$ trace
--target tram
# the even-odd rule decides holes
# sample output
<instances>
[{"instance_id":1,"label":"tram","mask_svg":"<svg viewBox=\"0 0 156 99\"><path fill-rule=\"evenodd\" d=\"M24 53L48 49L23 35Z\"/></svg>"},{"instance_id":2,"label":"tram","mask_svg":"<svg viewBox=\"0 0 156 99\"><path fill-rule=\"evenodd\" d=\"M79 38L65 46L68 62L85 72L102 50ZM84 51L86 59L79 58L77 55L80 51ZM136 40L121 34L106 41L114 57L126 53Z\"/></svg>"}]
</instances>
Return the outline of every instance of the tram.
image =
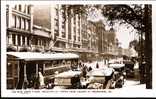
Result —
<instances>
[{"instance_id":1,"label":"tram","mask_svg":"<svg viewBox=\"0 0 156 99\"><path fill-rule=\"evenodd\" d=\"M78 68L75 66L77 66L79 59L79 55L72 53L51 53L33 52L7 52L7 89L17 89L32 88L39 89L40 87L40 85L44 85L45 88L49 83L53 83L54 78L55 74L61 73L62 72L67 71L71 69ZM39 80L42 80L43 83L39 82ZM12 66L16 66L18 68L16 68Z\"/></svg>"}]
</instances>

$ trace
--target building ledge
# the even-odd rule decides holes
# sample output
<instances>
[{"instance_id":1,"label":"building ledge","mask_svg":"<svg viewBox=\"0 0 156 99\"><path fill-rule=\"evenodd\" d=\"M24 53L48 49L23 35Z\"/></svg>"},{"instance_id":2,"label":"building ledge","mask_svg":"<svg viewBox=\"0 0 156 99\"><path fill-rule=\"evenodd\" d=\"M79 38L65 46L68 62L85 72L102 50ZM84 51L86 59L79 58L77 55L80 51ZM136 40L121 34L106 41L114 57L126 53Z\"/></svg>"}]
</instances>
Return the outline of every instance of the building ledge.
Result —
<instances>
[{"instance_id":1,"label":"building ledge","mask_svg":"<svg viewBox=\"0 0 156 99\"><path fill-rule=\"evenodd\" d=\"M18 14L16 15L20 16L30 19L31 17L31 15L29 14L24 13L20 11L18 11L14 9L12 9L13 13L14 14Z\"/></svg>"},{"instance_id":2,"label":"building ledge","mask_svg":"<svg viewBox=\"0 0 156 99\"><path fill-rule=\"evenodd\" d=\"M28 34L32 34L31 31L25 30L14 28L7 28L8 31L13 31L19 33L23 32L24 33Z\"/></svg>"}]
</instances>

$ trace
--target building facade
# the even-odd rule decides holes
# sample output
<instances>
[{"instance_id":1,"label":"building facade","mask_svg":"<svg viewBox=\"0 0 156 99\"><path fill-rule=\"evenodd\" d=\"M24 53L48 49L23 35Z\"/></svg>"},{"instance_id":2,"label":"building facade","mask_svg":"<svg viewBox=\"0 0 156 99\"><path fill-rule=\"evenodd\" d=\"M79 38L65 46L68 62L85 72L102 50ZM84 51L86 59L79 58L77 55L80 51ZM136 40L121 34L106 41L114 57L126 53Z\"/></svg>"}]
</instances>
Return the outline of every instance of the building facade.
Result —
<instances>
[{"instance_id":1,"label":"building facade","mask_svg":"<svg viewBox=\"0 0 156 99\"><path fill-rule=\"evenodd\" d=\"M103 55L114 55L113 53L115 52L117 47L115 41L115 35L114 31L106 31L105 26L102 21L98 22L94 22L87 20L87 15L80 13L75 13L74 9L69 9L69 5L51 5L47 6L23 5L7 5L7 11L6 9L7 19L6 17L7 25L7 52L31 52L31 54L38 53L48 53L52 54L54 52L65 53L69 52L71 53L75 53L79 55L81 60L86 61L91 61L100 59L105 57ZM75 62L75 59L65 62L68 64L63 64L64 60L55 61L47 60L38 61L32 60L34 61L28 61L20 60L15 57L11 55L8 55L7 60L7 88L9 89L18 88L22 88L24 82L30 82L33 77L38 77L38 73L40 69L45 76L53 76L56 71L61 72L68 70L70 65Z\"/></svg>"},{"instance_id":2,"label":"building facade","mask_svg":"<svg viewBox=\"0 0 156 99\"><path fill-rule=\"evenodd\" d=\"M32 6L30 5L7 5L7 14L6 12L7 19L6 17L7 21L7 50L10 51L17 51L30 50L31 41L31 37L33 24L32 22L33 22Z\"/></svg>"},{"instance_id":3,"label":"building facade","mask_svg":"<svg viewBox=\"0 0 156 99\"><path fill-rule=\"evenodd\" d=\"M46 53L53 52L72 52L76 53L79 52L82 45L81 42L81 19L79 14L74 14L73 10L71 8L71 12L67 14L67 11L65 7L65 9L60 5L56 5L50 6L50 10L51 12L46 14L50 14L50 20L48 20L48 22L50 21L50 29L49 29L45 27L43 22L43 25L39 26L34 24L34 18L35 20L38 18L33 16L35 13L34 6L30 5L23 5L19 4L21 5L17 5L11 6L12 5L7 5L7 11L6 9L7 19L6 17L7 25L7 52L33 52L40 52ZM63 67L61 61L57 62L58 61L29 61L19 60L14 56L7 54L7 89L12 89L17 88L21 89L24 85L26 83L30 83L31 79L38 76L39 69L48 76L52 74L53 75L55 71L63 72L63 70L68 70L70 65L69 62L72 62L76 60L73 60L69 61L67 65L63 65L67 67ZM48 69L50 65L51 70L46 69L47 67ZM56 64L60 64L61 65L56 67ZM40 20L36 20L39 22L40 22Z\"/></svg>"},{"instance_id":4,"label":"building facade","mask_svg":"<svg viewBox=\"0 0 156 99\"><path fill-rule=\"evenodd\" d=\"M31 51L31 38L33 31L33 14L32 9L33 11L32 5L24 5L18 4L20 5L7 5L6 8L6 13L7 33L7 52L22 52ZM7 57L7 88L14 88L16 87L20 76L19 69L20 69L19 64L20 64L18 60L16 61L12 60L12 56L11 55L8 59Z\"/></svg>"},{"instance_id":5,"label":"building facade","mask_svg":"<svg viewBox=\"0 0 156 99\"><path fill-rule=\"evenodd\" d=\"M75 14L73 11L73 9L68 10L68 5L52 5L51 8L51 30L53 42L53 44L51 44L51 47L53 51L58 51L60 48L60 51L70 51L74 50L78 51L82 46L82 42L81 41L82 37L81 36L81 15L79 14Z\"/></svg>"}]
</instances>

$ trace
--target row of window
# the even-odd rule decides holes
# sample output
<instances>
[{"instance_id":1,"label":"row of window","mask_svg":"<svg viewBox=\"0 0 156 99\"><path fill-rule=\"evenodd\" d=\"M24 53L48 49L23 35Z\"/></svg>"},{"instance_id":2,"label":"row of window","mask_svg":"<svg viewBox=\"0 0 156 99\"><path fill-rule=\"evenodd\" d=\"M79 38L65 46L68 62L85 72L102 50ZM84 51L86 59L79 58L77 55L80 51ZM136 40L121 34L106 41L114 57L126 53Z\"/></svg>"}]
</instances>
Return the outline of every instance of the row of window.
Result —
<instances>
[{"instance_id":1,"label":"row of window","mask_svg":"<svg viewBox=\"0 0 156 99\"><path fill-rule=\"evenodd\" d=\"M30 25L30 20L28 19L26 19L22 17L14 15L12 15L12 27L15 28L21 29L24 30L30 31L31 23Z\"/></svg>"},{"instance_id":2,"label":"row of window","mask_svg":"<svg viewBox=\"0 0 156 99\"><path fill-rule=\"evenodd\" d=\"M25 36L23 35L11 34L9 35L8 36L8 43L11 44L21 46L30 46L30 37ZM40 39L42 38L35 39L35 37L32 41L32 43L33 45L46 46L44 47L49 46L49 41L45 40L47 39Z\"/></svg>"},{"instance_id":3,"label":"row of window","mask_svg":"<svg viewBox=\"0 0 156 99\"><path fill-rule=\"evenodd\" d=\"M65 38L66 36L66 30L65 32L66 27L65 24L66 26L65 21L65 17L66 19L65 15L65 11L63 9L62 14L62 22L63 20L62 25L62 29L63 29L62 33L62 37ZM76 16L74 16L74 21L73 19L74 25L73 23L74 27L73 26L74 30L73 28L74 32L75 34L76 32L76 21L77 21L78 22L78 26L80 27L80 15L78 15L78 20L76 20L76 18ZM59 22L58 18L56 18L55 18L54 22L56 27L59 27ZM71 30L70 26L68 28L68 38L71 39ZM59 12L58 14L58 8L55 8L56 12L56 17L58 17ZM70 25L71 25L71 19L72 18L68 19L68 25ZM55 30L55 34L56 34L60 35L57 33L57 29L59 28L55 28L54 32ZM79 27L78 30L80 36L80 29ZM79 40L80 42L80 39Z\"/></svg>"},{"instance_id":4,"label":"row of window","mask_svg":"<svg viewBox=\"0 0 156 99\"><path fill-rule=\"evenodd\" d=\"M9 44L10 44L22 46L24 45L28 45L29 47L30 43L30 37L28 37L21 35L14 34L10 34L9 36L8 34L8 38L9 42L8 40ZM11 40L13 41L10 41Z\"/></svg>"},{"instance_id":5,"label":"row of window","mask_svg":"<svg viewBox=\"0 0 156 99\"><path fill-rule=\"evenodd\" d=\"M32 41L33 46L34 45L45 46L49 46L49 41L48 41L44 39L38 38L34 39Z\"/></svg>"},{"instance_id":6,"label":"row of window","mask_svg":"<svg viewBox=\"0 0 156 99\"><path fill-rule=\"evenodd\" d=\"M20 5L16 5L15 4L14 9L27 14L30 14L31 9L31 5L24 5L18 4Z\"/></svg>"}]
</instances>

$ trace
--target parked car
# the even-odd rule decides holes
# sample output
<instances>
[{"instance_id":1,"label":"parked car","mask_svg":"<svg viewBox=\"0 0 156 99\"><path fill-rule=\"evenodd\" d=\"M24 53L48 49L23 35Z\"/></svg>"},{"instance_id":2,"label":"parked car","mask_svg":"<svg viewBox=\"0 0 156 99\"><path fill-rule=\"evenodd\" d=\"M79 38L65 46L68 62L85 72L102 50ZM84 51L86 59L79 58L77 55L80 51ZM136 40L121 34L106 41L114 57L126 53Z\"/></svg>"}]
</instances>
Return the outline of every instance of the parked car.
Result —
<instances>
[{"instance_id":1,"label":"parked car","mask_svg":"<svg viewBox=\"0 0 156 99\"><path fill-rule=\"evenodd\" d=\"M106 69L101 69L91 70L91 71L87 73L86 88L91 89L100 89L111 88L112 84L111 85L111 80L113 75L114 69L110 68L104 68ZM80 82L82 83L86 82L84 81L85 82Z\"/></svg>"},{"instance_id":2,"label":"parked car","mask_svg":"<svg viewBox=\"0 0 156 99\"><path fill-rule=\"evenodd\" d=\"M74 71L70 70L69 71L61 73L55 76L54 81L54 85L55 85L53 89L76 89L80 87L80 73L82 72L78 71Z\"/></svg>"},{"instance_id":3,"label":"parked car","mask_svg":"<svg viewBox=\"0 0 156 99\"><path fill-rule=\"evenodd\" d=\"M115 70L114 73L112 80L113 80L112 83L113 81L112 88L119 88L123 87L124 83L126 79L125 65L126 64L120 63L111 63L110 65L109 63L109 68L113 68Z\"/></svg>"},{"instance_id":4,"label":"parked car","mask_svg":"<svg viewBox=\"0 0 156 99\"><path fill-rule=\"evenodd\" d=\"M134 63L133 62L129 60L130 61L124 61L126 73L127 78L131 78L134 77L134 73L135 75L134 70Z\"/></svg>"}]
</instances>

